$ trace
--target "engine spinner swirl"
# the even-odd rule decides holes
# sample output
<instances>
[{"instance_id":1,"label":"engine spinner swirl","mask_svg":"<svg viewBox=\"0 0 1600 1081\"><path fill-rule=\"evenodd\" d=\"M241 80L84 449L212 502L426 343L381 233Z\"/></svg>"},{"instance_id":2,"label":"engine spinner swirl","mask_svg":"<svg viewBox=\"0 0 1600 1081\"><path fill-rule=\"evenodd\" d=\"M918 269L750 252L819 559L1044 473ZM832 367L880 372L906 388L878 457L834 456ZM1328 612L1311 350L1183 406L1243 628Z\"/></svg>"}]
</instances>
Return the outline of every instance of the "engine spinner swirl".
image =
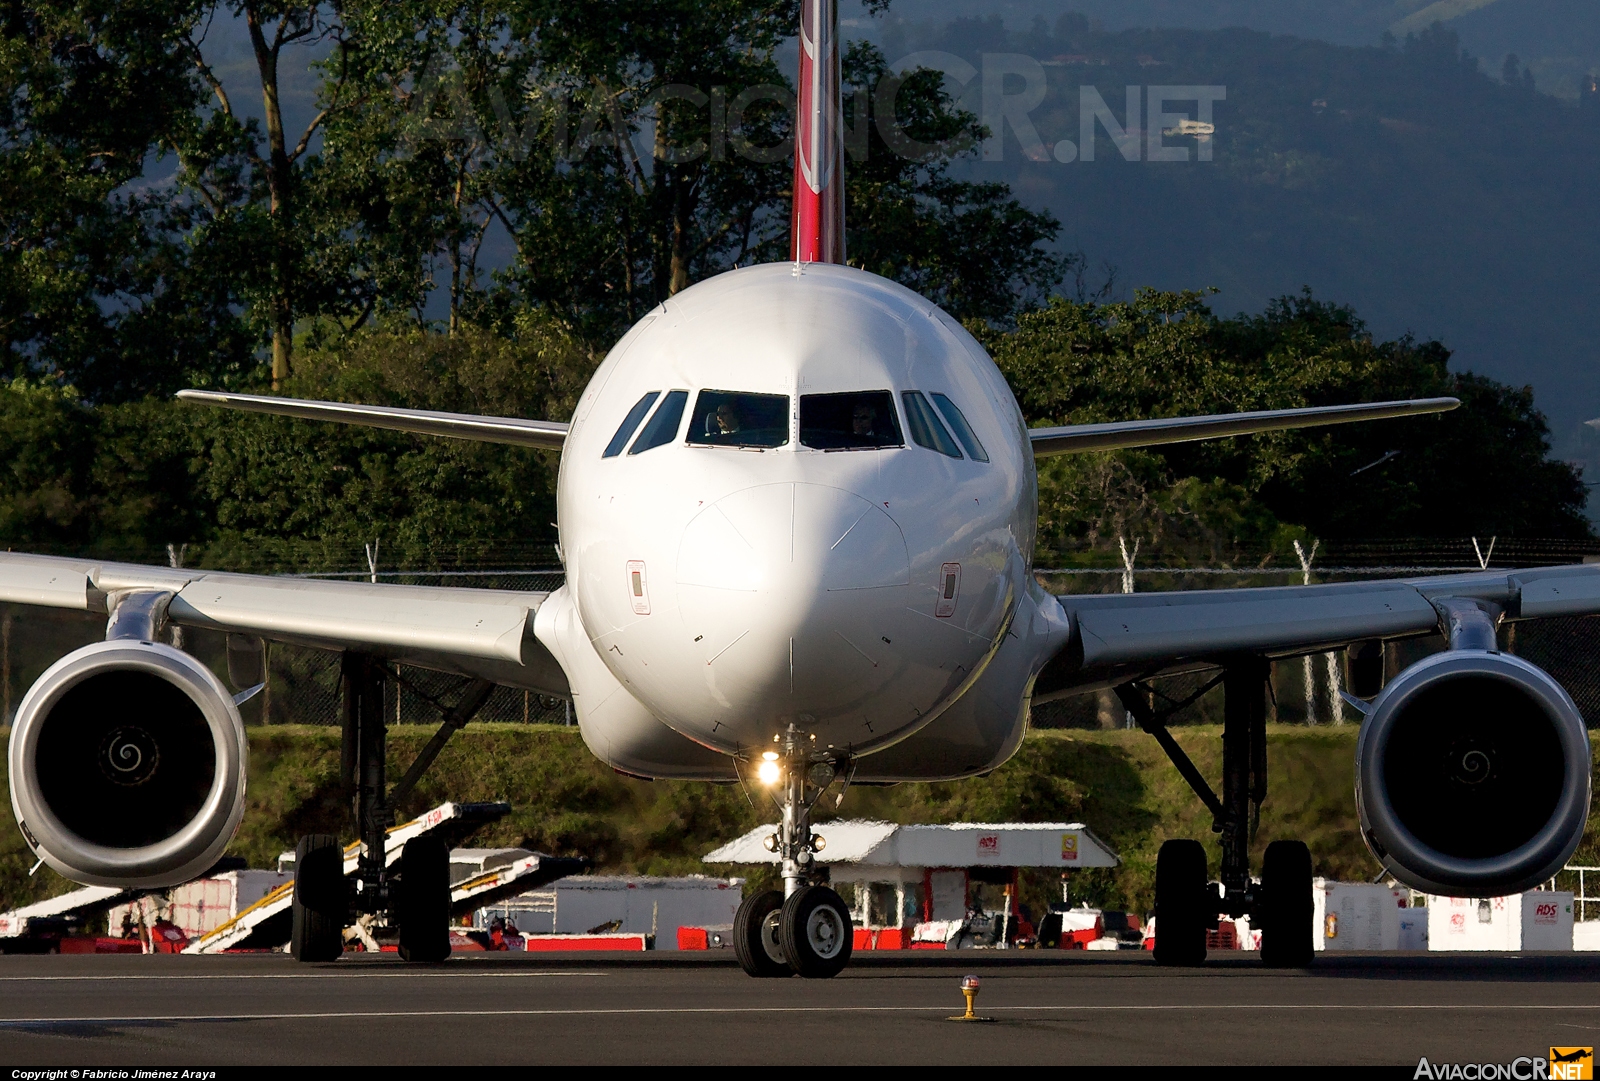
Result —
<instances>
[{"instance_id":1,"label":"engine spinner swirl","mask_svg":"<svg viewBox=\"0 0 1600 1081\"><path fill-rule=\"evenodd\" d=\"M97 758L101 771L107 779L118 785L133 786L145 783L155 772L160 762L160 749L153 736L143 728L129 725L114 729L102 741Z\"/></svg>"}]
</instances>

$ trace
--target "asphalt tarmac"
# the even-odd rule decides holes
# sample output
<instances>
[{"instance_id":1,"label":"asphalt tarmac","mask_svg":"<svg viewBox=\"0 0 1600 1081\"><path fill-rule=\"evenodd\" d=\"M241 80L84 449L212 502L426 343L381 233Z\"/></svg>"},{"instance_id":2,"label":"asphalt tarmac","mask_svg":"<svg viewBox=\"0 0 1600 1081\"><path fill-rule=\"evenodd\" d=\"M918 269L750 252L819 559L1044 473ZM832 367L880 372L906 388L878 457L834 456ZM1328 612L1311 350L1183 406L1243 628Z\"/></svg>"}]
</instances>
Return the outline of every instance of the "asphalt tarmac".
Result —
<instances>
[{"instance_id":1,"label":"asphalt tarmac","mask_svg":"<svg viewBox=\"0 0 1600 1081\"><path fill-rule=\"evenodd\" d=\"M1321 954L1310 970L1269 971L1245 953L1189 970L1157 969L1147 953L937 953L859 955L841 977L826 981L749 979L721 951L700 954L588 955L466 954L432 967L356 955L325 965L300 965L283 956L0 956L0 1062L10 1078L18 1068L155 1067L327 1064L469 1065L642 1063L733 1064L1360 1064L1402 1068L1411 1077L1418 1063L1506 1063L1559 1046L1600 1045L1600 955ZM946 1020L962 1008L959 980L969 972L982 978L977 1011L995 1022L971 1025Z\"/></svg>"}]
</instances>

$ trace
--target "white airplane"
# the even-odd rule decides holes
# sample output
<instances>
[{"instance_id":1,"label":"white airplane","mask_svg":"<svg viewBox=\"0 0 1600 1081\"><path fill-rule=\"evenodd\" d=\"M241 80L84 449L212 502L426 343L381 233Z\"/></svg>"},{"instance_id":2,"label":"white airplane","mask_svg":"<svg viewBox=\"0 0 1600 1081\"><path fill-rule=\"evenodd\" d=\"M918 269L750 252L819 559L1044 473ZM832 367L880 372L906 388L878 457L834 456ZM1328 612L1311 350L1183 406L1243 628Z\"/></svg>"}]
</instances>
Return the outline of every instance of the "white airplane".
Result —
<instances>
[{"instance_id":1,"label":"white airplane","mask_svg":"<svg viewBox=\"0 0 1600 1081\"><path fill-rule=\"evenodd\" d=\"M685 290L647 315L609 352L567 424L198 391L180 397L238 409L559 451L558 518L567 584L547 594L289 579L0 554L0 601L105 612L108 638L63 657L27 692L8 749L14 814L31 850L66 877L85 883L161 886L201 874L224 850L242 817L247 751L237 704L262 684L261 638L342 651L345 677L343 776L357 802L363 854L355 895L346 893L335 837L307 837L299 844L292 952L304 961L336 958L350 909L389 915L408 959L439 959L447 953L448 880L443 847L413 843L392 867L383 848L389 812L496 683L569 698L594 756L628 775L764 785L783 809L771 841L785 888L745 899L734 931L739 961L752 976L832 976L850 958L851 915L818 868L809 811L829 786L965 778L998 768L1021 744L1032 702L1112 687L1212 810L1223 848L1220 885L1211 885L1198 841L1167 841L1156 869L1157 962L1184 965L1204 960L1206 928L1221 914L1251 915L1269 965L1303 965L1311 959L1311 859L1304 843L1274 841L1255 880L1247 862L1254 813L1266 795L1265 694L1270 660L1350 646L1351 703L1363 712L1355 790L1366 842L1390 874L1420 890L1500 896L1548 878L1576 848L1588 815L1591 760L1585 726L1570 698L1545 672L1496 649L1500 621L1600 611L1600 566L1290 588L1054 597L1033 578L1037 457L1440 412L1458 404L1449 398L1028 430L1008 386L979 343L935 305L897 284L843 265L835 14L832 0L804 4L794 261L735 270ZM394 661L470 678L434 741L393 789L384 776L383 680ZM1226 690L1223 794L1215 795L1163 725L1185 702L1155 708L1151 676L1213 670ZM233 688L161 636L168 625L226 631ZM1437 633L1451 648L1384 680L1382 641Z\"/></svg>"}]
</instances>

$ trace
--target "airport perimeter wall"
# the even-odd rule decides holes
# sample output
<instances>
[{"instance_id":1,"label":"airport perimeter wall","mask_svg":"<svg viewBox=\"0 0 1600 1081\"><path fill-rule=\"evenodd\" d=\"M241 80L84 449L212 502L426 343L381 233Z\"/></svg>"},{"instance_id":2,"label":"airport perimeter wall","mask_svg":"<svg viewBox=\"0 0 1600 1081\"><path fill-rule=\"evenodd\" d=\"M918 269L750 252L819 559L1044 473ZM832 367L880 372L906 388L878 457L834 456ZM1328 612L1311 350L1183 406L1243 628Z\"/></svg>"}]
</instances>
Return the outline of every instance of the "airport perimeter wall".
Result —
<instances>
[{"instance_id":1,"label":"airport perimeter wall","mask_svg":"<svg viewBox=\"0 0 1600 1081\"><path fill-rule=\"evenodd\" d=\"M614 773L591 757L573 728L556 725L475 723L454 738L403 810L414 813L446 800L508 800L514 812L470 840L473 845L519 845L552 853L588 856L599 871L667 874L732 872L700 864L700 854L776 815L758 791L751 802L738 786L638 781ZM1207 843L1214 873L1219 855L1205 813L1151 738L1138 731L1043 730L1031 733L1016 758L987 777L943 784L851 789L837 810L831 795L819 805L819 817L873 817L904 823L1083 820L1124 858L1119 868L1073 873L1072 900L1143 912L1150 908L1156 853L1163 839L1192 836ZM1358 838L1352 792L1355 726L1269 726L1270 793L1255 843L1256 855L1274 838L1302 838L1311 846L1316 874L1340 881L1369 881L1378 869ZM348 802L338 788L338 731L330 726L252 726L248 810L230 853L267 868L305 832L350 833ZM66 890L70 885L45 867L30 878L31 857L9 815L0 827L0 910ZM1174 734L1215 785L1220 773L1220 729L1188 725ZM391 728L391 776L398 776L431 733L431 727L407 725ZM1062 897L1060 876L1040 871L1025 876L1023 901L1033 909ZM1600 820L1592 816L1588 835L1574 862L1600 864ZM756 886L771 875L741 868Z\"/></svg>"}]
</instances>

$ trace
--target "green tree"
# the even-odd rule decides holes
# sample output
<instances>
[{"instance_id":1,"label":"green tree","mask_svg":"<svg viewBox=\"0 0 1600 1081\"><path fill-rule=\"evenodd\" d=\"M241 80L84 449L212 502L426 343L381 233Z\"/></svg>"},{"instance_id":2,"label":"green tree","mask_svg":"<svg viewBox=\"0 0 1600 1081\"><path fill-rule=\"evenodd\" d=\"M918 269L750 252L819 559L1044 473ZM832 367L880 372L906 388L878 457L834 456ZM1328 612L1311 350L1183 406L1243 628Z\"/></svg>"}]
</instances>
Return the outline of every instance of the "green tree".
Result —
<instances>
[{"instance_id":1,"label":"green tree","mask_svg":"<svg viewBox=\"0 0 1600 1081\"><path fill-rule=\"evenodd\" d=\"M988 343L1033 426L1454 395L1464 401L1460 410L1433 417L1277 433L1146 450L1056 458L1041 464L1040 537L1114 543L1116 535L1143 536L1167 547L1167 559L1238 560L1282 549L1299 527L1322 537L1511 535L1576 538L1591 535L1582 513L1586 492L1576 468L1549 458L1548 431L1527 387L1518 390L1472 374L1448 372L1449 351L1437 342L1373 342L1354 312L1304 295L1279 299L1260 315L1218 319L1201 294L1139 290L1131 302L1099 303L1054 299L1043 309L1021 315L1014 334L988 333Z\"/></svg>"},{"instance_id":2,"label":"green tree","mask_svg":"<svg viewBox=\"0 0 1600 1081\"><path fill-rule=\"evenodd\" d=\"M358 45L347 39L341 3L285 3L274 0L227 0L211 4L205 21L196 20L185 35L186 57L214 96L215 110L207 115L196 109L182 129L173 133L172 148L182 164L182 185L196 194L209 213L196 227L197 245L239 250L233 262L241 264L242 291L271 346L271 379L276 388L291 375L296 319L337 307L342 291L312 273L318 248L310 243L303 219L305 172L315 159L311 144L329 118L350 105L347 57ZM256 66L265 127L236 113L230 93L203 55L200 34L216 16L241 18L246 25ZM337 47L321 92L321 109L300 133L289 133L284 124L281 71L286 56L296 57L299 49L331 42Z\"/></svg>"},{"instance_id":3,"label":"green tree","mask_svg":"<svg viewBox=\"0 0 1600 1081\"><path fill-rule=\"evenodd\" d=\"M185 52L188 32L200 15L201 5L183 0L80 2L0 4L0 364L7 375L29 372L69 380L94 397L126 395L133 387L176 383L188 376L221 374L239 361L244 329L230 311L226 268L196 257L182 239L193 209L148 175L154 150L189 123L204 97Z\"/></svg>"},{"instance_id":4,"label":"green tree","mask_svg":"<svg viewBox=\"0 0 1600 1081\"><path fill-rule=\"evenodd\" d=\"M846 126L857 149L846 169L847 262L912 287L959 318L1006 321L1040 303L1062 280L1068 261L1050 250L1060 226L1051 213L1026 209L1004 184L964 182L949 177L950 162L974 151L986 132L973 114L956 108L938 71L922 69L900 76L892 75L882 52L866 42L852 42L844 62L844 82L865 92L846 95ZM856 115L870 101L871 115Z\"/></svg>"}]
</instances>

